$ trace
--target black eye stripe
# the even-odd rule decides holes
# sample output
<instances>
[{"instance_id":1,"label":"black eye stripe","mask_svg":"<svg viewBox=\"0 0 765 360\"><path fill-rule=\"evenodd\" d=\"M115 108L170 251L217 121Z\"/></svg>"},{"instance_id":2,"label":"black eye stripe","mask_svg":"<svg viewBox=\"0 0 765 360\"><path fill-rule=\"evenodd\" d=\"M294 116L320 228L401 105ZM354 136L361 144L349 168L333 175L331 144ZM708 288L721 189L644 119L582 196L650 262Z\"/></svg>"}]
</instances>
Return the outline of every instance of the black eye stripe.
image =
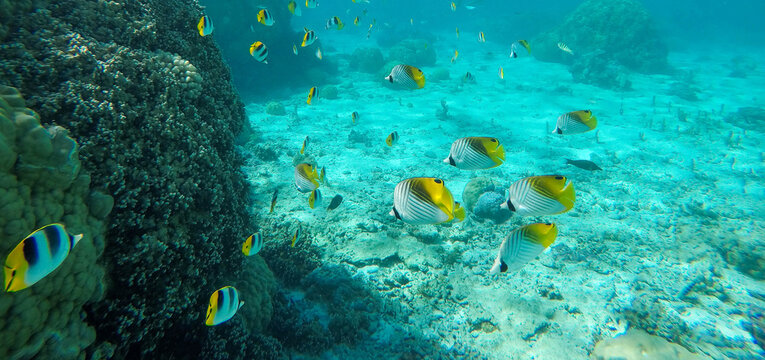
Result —
<instances>
[{"instance_id":1,"label":"black eye stripe","mask_svg":"<svg viewBox=\"0 0 765 360\"><path fill-rule=\"evenodd\" d=\"M442 180L438 179L434 179L435 183L440 184L442 183Z\"/></svg>"},{"instance_id":2,"label":"black eye stripe","mask_svg":"<svg viewBox=\"0 0 765 360\"><path fill-rule=\"evenodd\" d=\"M558 180L562 180L565 178L562 176L556 176L555 179Z\"/></svg>"}]
</instances>

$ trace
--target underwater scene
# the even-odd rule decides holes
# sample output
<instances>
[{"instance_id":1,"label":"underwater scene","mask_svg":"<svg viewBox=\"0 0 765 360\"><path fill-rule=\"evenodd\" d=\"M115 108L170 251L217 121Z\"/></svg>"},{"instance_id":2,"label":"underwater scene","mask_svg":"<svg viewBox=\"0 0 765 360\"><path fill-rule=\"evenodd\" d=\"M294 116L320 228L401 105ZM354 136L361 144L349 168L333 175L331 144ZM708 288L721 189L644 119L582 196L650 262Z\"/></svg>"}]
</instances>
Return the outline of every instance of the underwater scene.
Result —
<instances>
[{"instance_id":1,"label":"underwater scene","mask_svg":"<svg viewBox=\"0 0 765 360\"><path fill-rule=\"evenodd\" d=\"M593 360L765 359L765 62L765 1L545 0L536 1L462 0L0 0L0 256L4 261L0 311L0 359L482 359Z\"/></svg>"}]
</instances>

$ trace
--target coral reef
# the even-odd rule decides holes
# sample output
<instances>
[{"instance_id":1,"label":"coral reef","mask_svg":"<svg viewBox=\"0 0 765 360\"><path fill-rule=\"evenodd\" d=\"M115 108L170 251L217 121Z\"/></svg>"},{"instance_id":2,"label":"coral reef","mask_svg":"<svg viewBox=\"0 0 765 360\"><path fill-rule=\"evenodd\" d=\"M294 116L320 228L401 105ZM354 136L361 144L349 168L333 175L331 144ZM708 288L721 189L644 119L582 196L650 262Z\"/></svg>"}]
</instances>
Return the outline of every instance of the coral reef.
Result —
<instances>
[{"instance_id":1,"label":"coral reef","mask_svg":"<svg viewBox=\"0 0 765 360\"><path fill-rule=\"evenodd\" d=\"M266 113L270 115L281 116L282 116L286 115L286 109L285 111L284 105L279 102L278 102L273 101L266 104Z\"/></svg>"},{"instance_id":2,"label":"coral reef","mask_svg":"<svg viewBox=\"0 0 765 360\"><path fill-rule=\"evenodd\" d=\"M500 224L508 220L512 215L509 210L500 208L500 205L506 201L504 193L493 191L488 191L481 194L474 206L473 211L477 218L491 220L498 224Z\"/></svg>"},{"instance_id":3,"label":"coral reef","mask_svg":"<svg viewBox=\"0 0 765 360\"><path fill-rule=\"evenodd\" d=\"M735 113L731 113L725 116L724 120L729 123L744 129L759 130L765 125L765 109L758 107L740 107Z\"/></svg>"},{"instance_id":4,"label":"coral reef","mask_svg":"<svg viewBox=\"0 0 765 360\"><path fill-rule=\"evenodd\" d=\"M97 261L105 247L106 219L113 203L111 197L90 188L91 176L81 168L78 146L65 129L58 126L41 127L39 115L25 107L25 102L16 89L0 85L0 213L0 230L2 237L0 244L0 256L4 258L23 238L36 229L54 222L63 222L71 233L83 233L84 237L59 268L30 288L0 296L0 327L4 330L0 341L0 358L7 359L29 358L74 358L96 340L96 332L83 318L83 305L102 299L104 290L104 271Z\"/></svg>"},{"instance_id":5,"label":"coral reef","mask_svg":"<svg viewBox=\"0 0 765 360\"><path fill-rule=\"evenodd\" d=\"M451 79L450 78L450 74L448 68L438 67L429 72L427 80L430 81L435 82L439 82L443 81Z\"/></svg>"},{"instance_id":6,"label":"coral reef","mask_svg":"<svg viewBox=\"0 0 765 360\"><path fill-rule=\"evenodd\" d=\"M648 358L658 360L686 360L699 359L699 357L691 353L680 345L670 343L659 337L650 335L642 331L631 329L626 333L615 338L603 340L596 344L591 357L594 360L607 360L611 359L634 360L644 359Z\"/></svg>"},{"instance_id":7,"label":"coral reef","mask_svg":"<svg viewBox=\"0 0 765 360\"><path fill-rule=\"evenodd\" d=\"M499 192L503 194L504 190L500 184L491 178L483 177L477 177L470 180L466 185L463 191L462 196L463 201L462 204L468 211L474 211L474 208L477 203L480 196L486 192Z\"/></svg>"},{"instance_id":8,"label":"coral reef","mask_svg":"<svg viewBox=\"0 0 765 360\"><path fill-rule=\"evenodd\" d=\"M199 324L211 292L224 285L249 287L245 301L253 306L245 309L238 326L242 335L252 333L268 322L272 275L261 265L258 278L239 284L248 269L239 251L241 241L253 228L246 204L249 189L240 168L242 160L235 150L236 135L244 129L244 109L230 81L230 75L212 38L199 36L194 28L203 11L195 2L150 0L97 2L36 0L37 10L11 6L12 13L2 22L9 30L0 49L0 83L17 87L27 96L28 105L38 112L44 125L56 124L67 128L80 145L79 155L83 168L91 173L91 185L115 197L105 242L95 237L96 249L106 243L102 260L109 270L104 300L86 305L87 320L99 333L93 352L121 358L217 357L222 355L202 353L209 343L225 344L231 333L214 332ZM58 214L72 231L86 231L60 209L38 215L39 222L56 220ZM88 275L99 273L92 262L65 262L49 281L71 272L71 266L89 265ZM96 213L103 215L108 208L108 198L98 195L86 198ZM84 274L69 283L65 291L96 286ZM227 346L232 357L249 356L256 348ZM85 355L80 346L70 346L60 358L79 358ZM35 224L12 225L14 238L25 235ZM72 186L87 187L87 176L78 176ZM93 341L93 334L79 336L82 347ZM48 336L44 329L36 329L32 335L35 340ZM40 316L64 322L52 312L39 311ZM65 311L79 307L84 300L62 306ZM72 256L88 251L87 244L78 246ZM57 329L59 338L71 335L64 329ZM81 328L72 327L72 333L86 334ZM63 191L51 191L52 196L62 197ZM96 300L100 295L89 293L87 299ZM69 311L80 319L78 311Z\"/></svg>"},{"instance_id":9,"label":"coral reef","mask_svg":"<svg viewBox=\"0 0 765 360\"><path fill-rule=\"evenodd\" d=\"M592 84L604 88L623 90L627 90L631 88L631 83L628 77L626 69L615 60L608 58L603 50L597 50L592 53L585 56L579 56L574 59L569 69L573 79L578 82Z\"/></svg>"},{"instance_id":10,"label":"coral reef","mask_svg":"<svg viewBox=\"0 0 765 360\"><path fill-rule=\"evenodd\" d=\"M338 97L338 90L336 86L332 85L327 85L322 87L319 96L324 99L337 99Z\"/></svg>"},{"instance_id":11,"label":"coral reef","mask_svg":"<svg viewBox=\"0 0 765 360\"><path fill-rule=\"evenodd\" d=\"M421 68L425 66L431 66L435 64L436 60L436 55L434 49L428 45L427 41L419 39L405 39L390 48L388 54L387 61L395 61Z\"/></svg>"},{"instance_id":12,"label":"coral reef","mask_svg":"<svg viewBox=\"0 0 765 360\"><path fill-rule=\"evenodd\" d=\"M349 63L351 69L356 69L364 72L373 74L379 71L384 63L383 55L378 47L364 47L360 48L357 48L351 55Z\"/></svg>"}]
</instances>

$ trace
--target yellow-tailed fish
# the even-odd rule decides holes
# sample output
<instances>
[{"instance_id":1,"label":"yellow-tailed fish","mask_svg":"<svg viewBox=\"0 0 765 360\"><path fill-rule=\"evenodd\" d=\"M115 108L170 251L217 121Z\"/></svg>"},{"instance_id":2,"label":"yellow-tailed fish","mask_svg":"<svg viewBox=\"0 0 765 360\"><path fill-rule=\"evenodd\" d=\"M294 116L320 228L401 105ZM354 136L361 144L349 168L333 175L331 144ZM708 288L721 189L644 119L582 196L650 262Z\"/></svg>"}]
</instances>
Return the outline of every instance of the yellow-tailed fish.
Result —
<instances>
[{"instance_id":1,"label":"yellow-tailed fish","mask_svg":"<svg viewBox=\"0 0 765 360\"><path fill-rule=\"evenodd\" d=\"M325 167L322 167L320 172L319 179L318 179L321 184L326 184L326 176Z\"/></svg>"},{"instance_id":2,"label":"yellow-tailed fish","mask_svg":"<svg viewBox=\"0 0 765 360\"><path fill-rule=\"evenodd\" d=\"M357 17L359 16L355 17L354 22L353 20L354 25L358 26L359 22L359 17Z\"/></svg>"},{"instance_id":3,"label":"yellow-tailed fish","mask_svg":"<svg viewBox=\"0 0 765 360\"><path fill-rule=\"evenodd\" d=\"M302 145L300 152L301 155L304 155L307 149L307 147L309 143L309 136L306 136Z\"/></svg>"},{"instance_id":4,"label":"yellow-tailed fish","mask_svg":"<svg viewBox=\"0 0 765 360\"><path fill-rule=\"evenodd\" d=\"M520 56L525 56L530 54L530 46L526 40L519 40L511 44L511 49L510 58L516 58Z\"/></svg>"},{"instance_id":5,"label":"yellow-tailed fish","mask_svg":"<svg viewBox=\"0 0 765 360\"><path fill-rule=\"evenodd\" d=\"M420 89L424 87L425 83L425 78L423 72L418 68L408 65L400 64L393 67L389 75L385 77L385 79L404 88L411 89Z\"/></svg>"},{"instance_id":6,"label":"yellow-tailed fish","mask_svg":"<svg viewBox=\"0 0 765 360\"><path fill-rule=\"evenodd\" d=\"M314 43L316 41L317 37L314 31L306 28L304 28L305 33L303 39L301 46L301 47L305 47L310 45Z\"/></svg>"},{"instance_id":7,"label":"yellow-tailed fish","mask_svg":"<svg viewBox=\"0 0 765 360\"><path fill-rule=\"evenodd\" d=\"M492 274L517 271L540 254L554 242L558 234L557 225L550 223L534 223L516 229L509 234L502 242L499 248L498 254L489 272Z\"/></svg>"},{"instance_id":8,"label":"yellow-tailed fish","mask_svg":"<svg viewBox=\"0 0 765 360\"><path fill-rule=\"evenodd\" d=\"M288 4L288 9L292 15L293 14L295 16L300 16L302 15L300 7L297 4L295 0L290 0Z\"/></svg>"},{"instance_id":9,"label":"yellow-tailed fish","mask_svg":"<svg viewBox=\"0 0 765 360\"><path fill-rule=\"evenodd\" d=\"M454 53L453 57L451 59L451 63L455 63L458 57L458 53L459 54L457 50L455 50Z\"/></svg>"},{"instance_id":10,"label":"yellow-tailed fish","mask_svg":"<svg viewBox=\"0 0 765 360\"><path fill-rule=\"evenodd\" d=\"M398 142L399 138L397 131L393 131L393 132L389 134L385 141L388 146L391 147L392 147L394 143Z\"/></svg>"},{"instance_id":11,"label":"yellow-tailed fish","mask_svg":"<svg viewBox=\"0 0 765 360\"><path fill-rule=\"evenodd\" d=\"M506 203L502 205L517 214L523 216L541 216L558 214L566 212L572 209L575 203L575 192L573 184L568 181L566 177L559 175L548 175L546 176L538 176L528 177L517 181L510 186L509 191L509 197Z\"/></svg>"},{"instance_id":12,"label":"yellow-tailed fish","mask_svg":"<svg viewBox=\"0 0 765 360\"><path fill-rule=\"evenodd\" d=\"M291 240L291 247L295 247L296 244L299 240L301 236L301 229L298 227L296 230L296 231Z\"/></svg>"},{"instance_id":13,"label":"yellow-tailed fish","mask_svg":"<svg viewBox=\"0 0 765 360\"><path fill-rule=\"evenodd\" d=\"M478 42L485 43L485 37L483 32L479 32Z\"/></svg>"},{"instance_id":14,"label":"yellow-tailed fish","mask_svg":"<svg viewBox=\"0 0 765 360\"><path fill-rule=\"evenodd\" d=\"M274 20L270 13L266 8L262 9L258 12L257 17L258 22L262 24L267 26L271 26L274 24Z\"/></svg>"},{"instance_id":15,"label":"yellow-tailed fish","mask_svg":"<svg viewBox=\"0 0 765 360\"><path fill-rule=\"evenodd\" d=\"M314 97L318 97L317 89L316 87L312 87L309 91L309 94L307 98L307 104L310 106Z\"/></svg>"},{"instance_id":16,"label":"yellow-tailed fish","mask_svg":"<svg viewBox=\"0 0 765 360\"><path fill-rule=\"evenodd\" d=\"M559 49L571 55L574 55L573 51L564 43L559 41L557 45Z\"/></svg>"},{"instance_id":17,"label":"yellow-tailed fish","mask_svg":"<svg viewBox=\"0 0 765 360\"><path fill-rule=\"evenodd\" d=\"M319 189L315 189L309 194L308 203L310 208L313 209L317 206L320 205L322 199L320 190Z\"/></svg>"},{"instance_id":18,"label":"yellow-tailed fish","mask_svg":"<svg viewBox=\"0 0 765 360\"><path fill-rule=\"evenodd\" d=\"M336 15L328 20L327 21L325 29L330 29L334 28L338 30L341 30L344 26L344 25L340 19Z\"/></svg>"},{"instance_id":19,"label":"yellow-tailed fish","mask_svg":"<svg viewBox=\"0 0 765 360\"><path fill-rule=\"evenodd\" d=\"M493 168L503 164L505 157L505 153L503 147L496 138L488 137L466 137L455 140L452 144L449 156L442 161L463 170L476 170Z\"/></svg>"},{"instance_id":20,"label":"yellow-tailed fish","mask_svg":"<svg viewBox=\"0 0 765 360\"><path fill-rule=\"evenodd\" d=\"M205 324L208 326L213 326L218 325L231 319L242 306L244 302L240 300L238 290L231 286L226 286L216 291L211 295L205 319Z\"/></svg>"},{"instance_id":21,"label":"yellow-tailed fish","mask_svg":"<svg viewBox=\"0 0 765 360\"><path fill-rule=\"evenodd\" d=\"M247 256L251 256L256 254L262 249L264 241L262 235L259 233L254 233L247 238L244 242L242 246L242 252Z\"/></svg>"},{"instance_id":22,"label":"yellow-tailed fish","mask_svg":"<svg viewBox=\"0 0 765 360\"><path fill-rule=\"evenodd\" d=\"M358 121L359 117L359 116L358 112L354 111L351 115L352 119L352 124L354 124Z\"/></svg>"},{"instance_id":23,"label":"yellow-tailed fish","mask_svg":"<svg viewBox=\"0 0 765 360\"><path fill-rule=\"evenodd\" d=\"M394 205L390 214L406 223L416 225L437 224L449 221L455 218L461 221L465 216L465 211L454 199L450 191L446 188L443 180L436 178L410 178L398 183L394 190Z\"/></svg>"},{"instance_id":24,"label":"yellow-tailed fish","mask_svg":"<svg viewBox=\"0 0 765 360\"><path fill-rule=\"evenodd\" d=\"M590 110L580 110L567 113L559 116L553 133L561 134L565 135L583 133L595 129L597 125L597 119Z\"/></svg>"},{"instance_id":25,"label":"yellow-tailed fish","mask_svg":"<svg viewBox=\"0 0 765 360\"><path fill-rule=\"evenodd\" d=\"M459 28L458 27L454 28L456 29L456 35L458 39L460 34L459 32Z\"/></svg>"},{"instance_id":26,"label":"yellow-tailed fish","mask_svg":"<svg viewBox=\"0 0 765 360\"><path fill-rule=\"evenodd\" d=\"M323 56L320 48L317 48L317 52L316 50L315 55L319 60L321 60L323 59Z\"/></svg>"},{"instance_id":27,"label":"yellow-tailed fish","mask_svg":"<svg viewBox=\"0 0 765 360\"><path fill-rule=\"evenodd\" d=\"M504 80L504 72L503 67L500 66L498 71L498 75L500 79Z\"/></svg>"},{"instance_id":28,"label":"yellow-tailed fish","mask_svg":"<svg viewBox=\"0 0 765 360\"><path fill-rule=\"evenodd\" d=\"M277 201L278 193L278 189L276 189L273 194L272 197L269 213L273 213Z\"/></svg>"},{"instance_id":29,"label":"yellow-tailed fish","mask_svg":"<svg viewBox=\"0 0 765 360\"><path fill-rule=\"evenodd\" d=\"M83 234L73 235L69 234L63 224L55 223L43 227L33 232L21 241L8 255L4 266L5 284L5 291L14 292L28 288L52 272L61 265L77 243L83 238Z\"/></svg>"},{"instance_id":30,"label":"yellow-tailed fish","mask_svg":"<svg viewBox=\"0 0 765 360\"><path fill-rule=\"evenodd\" d=\"M296 44L293 44L293 51L294 55L298 55L298 50Z\"/></svg>"},{"instance_id":31,"label":"yellow-tailed fish","mask_svg":"<svg viewBox=\"0 0 765 360\"><path fill-rule=\"evenodd\" d=\"M450 4L451 9L453 12L456 11L457 6L456 6L455 2L451 2L451 6Z\"/></svg>"},{"instance_id":32,"label":"yellow-tailed fish","mask_svg":"<svg viewBox=\"0 0 765 360\"><path fill-rule=\"evenodd\" d=\"M319 5L318 4L317 0L306 0L305 4L307 8L315 8Z\"/></svg>"},{"instance_id":33,"label":"yellow-tailed fish","mask_svg":"<svg viewBox=\"0 0 765 360\"><path fill-rule=\"evenodd\" d=\"M258 61L263 63L268 64L267 58L268 56L268 51L266 46L260 41L257 41L250 45L250 55Z\"/></svg>"},{"instance_id":34,"label":"yellow-tailed fish","mask_svg":"<svg viewBox=\"0 0 765 360\"><path fill-rule=\"evenodd\" d=\"M213 32L214 28L212 20L208 16L204 15L206 16L202 16L198 22L197 26L198 32L202 37L209 35Z\"/></svg>"},{"instance_id":35,"label":"yellow-tailed fish","mask_svg":"<svg viewBox=\"0 0 765 360\"><path fill-rule=\"evenodd\" d=\"M320 186L319 179L319 175L316 169L312 165L305 163L301 163L296 166L294 171L295 185L298 190L303 193L311 192L316 189Z\"/></svg>"}]
</instances>

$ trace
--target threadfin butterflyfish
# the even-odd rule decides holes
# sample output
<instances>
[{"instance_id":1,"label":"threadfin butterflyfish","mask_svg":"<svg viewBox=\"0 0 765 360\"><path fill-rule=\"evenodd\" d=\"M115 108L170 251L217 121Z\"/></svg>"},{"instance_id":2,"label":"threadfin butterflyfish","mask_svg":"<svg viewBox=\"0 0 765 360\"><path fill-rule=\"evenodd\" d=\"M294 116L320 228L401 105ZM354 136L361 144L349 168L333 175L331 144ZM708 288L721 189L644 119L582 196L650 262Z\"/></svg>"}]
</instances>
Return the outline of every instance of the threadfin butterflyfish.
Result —
<instances>
[{"instance_id":1,"label":"threadfin butterflyfish","mask_svg":"<svg viewBox=\"0 0 765 360\"><path fill-rule=\"evenodd\" d=\"M565 135L582 133L590 131L596 128L597 124L597 119L590 110L579 110L560 115L557 119L556 127L553 131L553 133Z\"/></svg>"},{"instance_id":2,"label":"threadfin butterflyfish","mask_svg":"<svg viewBox=\"0 0 765 360\"><path fill-rule=\"evenodd\" d=\"M499 248L498 254L490 271L491 274L510 272L516 271L520 269L527 263L535 258L540 254L554 242L558 234L557 225L550 223L535 223L526 225L512 231L502 242Z\"/></svg>"},{"instance_id":3,"label":"threadfin butterflyfish","mask_svg":"<svg viewBox=\"0 0 765 360\"><path fill-rule=\"evenodd\" d=\"M384 78L390 82L406 89L420 89L424 87L425 83L425 78L423 72L418 68L408 65L400 64L393 67L389 75Z\"/></svg>"},{"instance_id":4,"label":"threadfin butterflyfish","mask_svg":"<svg viewBox=\"0 0 765 360\"><path fill-rule=\"evenodd\" d=\"M309 164L305 163L301 163L296 166L294 171L295 185L298 190L303 193L311 192L312 191L320 186L319 180L319 175L315 167Z\"/></svg>"},{"instance_id":5,"label":"threadfin butterflyfish","mask_svg":"<svg viewBox=\"0 0 765 360\"><path fill-rule=\"evenodd\" d=\"M198 32L202 37L209 35L213 32L214 28L213 23L209 16L205 15L200 18L200 19L197 25Z\"/></svg>"},{"instance_id":6,"label":"threadfin butterflyfish","mask_svg":"<svg viewBox=\"0 0 765 360\"><path fill-rule=\"evenodd\" d=\"M242 251L246 256L251 256L256 254L260 251L263 246L264 241L262 235L259 233L255 233L251 235L243 242Z\"/></svg>"},{"instance_id":7,"label":"threadfin butterflyfish","mask_svg":"<svg viewBox=\"0 0 765 360\"><path fill-rule=\"evenodd\" d=\"M267 26L271 26L274 24L274 20L270 13L267 9L264 8L259 11L257 15L257 21L262 24Z\"/></svg>"},{"instance_id":8,"label":"threadfin butterflyfish","mask_svg":"<svg viewBox=\"0 0 765 360\"><path fill-rule=\"evenodd\" d=\"M258 61L263 63L268 64L267 58L268 56L268 51L266 46L260 41L257 41L250 45L250 55Z\"/></svg>"},{"instance_id":9,"label":"threadfin butterflyfish","mask_svg":"<svg viewBox=\"0 0 765 360\"><path fill-rule=\"evenodd\" d=\"M416 225L437 224L449 221L456 218L461 222L465 217L465 210L456 202L442 179L421 177L407 179L398 183L394 190L393 208L390 214L408 224Z\"/></svg>"},{"instance_id":10,"label":"threadfin butterflyfish","mask_svg":"<svg viewBox=\"0 0 765 360\"><path fill-rule=\"evenodd\" d=\"M509 195L508 199L501 207L506 208L522 216L541 216L559 214L566 212L572 209L575 203L575 192L573 183L569 182L565 176L557 175L547 175L545 176L534 176L525 178L517 181L510 186L508 191Z\"/></svg>"},{"instance_id":11,"label":"threadfin butterflyfish","mask_svg":"<svg viewBox=\"0 0 765 360\"><path fill-rule=\"evenodd\" d=\"M394 144L398 142L399 138L397 131L392 131L387 137L385 141L387 145L387 146L392 147L393 145Z\"/></svg>"},{"instance_id":12,"label":"threadfin butterflyfish","mask_svg":"<svg viewBox=\"0 0 765 360\"><path fill-rule=\"evenodd\" d=\"M322 197L321 194L320 190L317 188L310 192L308 199L308 203L310 208L313 209L317 206L321 204Z\"/></svg>"},{"instance_id":13,"label":"threadfin butterflyfish","mask_svg":"<svg viewBox=\"0 0 765 360\"><path fill-rule=\"evenodd\" d=\"M231 319L242 306L243 306L244 302L240 300L238 290L232 286L226 286L216 291L211 295L205 319L205 324L208 326L213 326L218 325Z\"/></svg>"},{"instance_id":14,"label":"threadfin butterflyfish","mask_svg":"<svg viewBox=\"0 0 765 360\"><path fill-rule=\"evenodd\" d=\"M73 235L69 234L63 224L55 223L43 227L33 232L21 241L8 255L4 266L5 284L5 292L15 292L29 287L51 273L62 264L77 243L83 238L83 234Z\"/></svg>"},{"instance_id":15,"label":"threadfin butterflyfish","mask_svg":"<svg viewBox=\"0 0 765 360\"><path fill-rule=\"evenodd\" d=\"M455 140L452 144L449 156L442 161L463 170L476 170L493 168L503 164L505 157L505 153L503 147L496 138L488 137L466 137Z\"/></svg>"}]
</instances>

